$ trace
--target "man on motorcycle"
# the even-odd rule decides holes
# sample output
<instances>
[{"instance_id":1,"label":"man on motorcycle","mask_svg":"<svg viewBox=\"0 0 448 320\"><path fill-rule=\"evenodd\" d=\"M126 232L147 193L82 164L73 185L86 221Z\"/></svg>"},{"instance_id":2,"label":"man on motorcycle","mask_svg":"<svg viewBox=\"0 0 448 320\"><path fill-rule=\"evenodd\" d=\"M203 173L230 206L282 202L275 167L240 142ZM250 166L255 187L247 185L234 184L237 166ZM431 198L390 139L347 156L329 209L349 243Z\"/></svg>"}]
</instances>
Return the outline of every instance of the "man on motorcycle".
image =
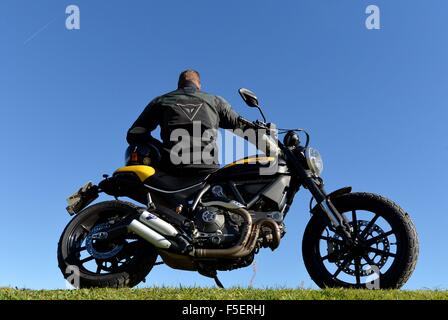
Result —
<instances>
[{"instance_id":1,"label":"man on motorcycle","mask_svg":"<svg viewBox=\"0 0 448 320\"><path fill-rule=\"evenodd\" d=\"M194 172L202 172L213 171L219 168L216 145L218 128L229 129L244 128L239 116L223 98L201 91L201 82L199 72L190 69L182 72L179 77L178 89L158 97L151 101L128 131L127 140L129 144L144 144L149 142L156 145L160 143L151 136L151 132L160 126L163 152L163 164L169 166L171 170L181 169L185 174L185 171ZM171 135L177 130L182 133L177 138L189 138L190 153L186 158L190 159L181 163L172 163L172 150L179 141ZM210 144L214 146L211 156L213 161L205 161L203 152ZM213 134L204 135L205 131Z\"/></svg>"},{"instance_id":2,"label":"man on motorcycle","mask_svg":"<svg viewBox=\"0 0 448 320\"><path fill-rule=\"evenodd\" d=\"M285 232L285 218L299 189L306 189L312 194L311 217L304 232L302 247L303 260L310 276L319 287L398 289L408 280L416 265L419 251L418 236L409 214L397 204L380 195L364 192L352 192L352 187L345 187L327 194L322 177L323 161L318 151L309 146L309 135L302 129L281 129L285 136L282 143L277 143L275 125L267 123L254 93L242 87L239 93L248 106L260 109L263 120L253 122L239 117L223 99L200 92L200 81L198 72L188 70L180 75L178 90L153 100L128 132L128 141L133 144L126 152L126 165L116 170L112 176L106 175L97 185L89 182L68 198L67 212L74 217L65 229L58 244L58 265L66 280L78 288L107 287L133 287L143 281L156 263L158 255L169 267L196 272L214 278L218 286L222 287L216 272L232 270L249 266L261 248L277 249ZM198 137L208 129L248 127L254 130L244 130L243 137L256 130L257 148L266 153L267 157L250 157L227 166L215 173L200 175L203 169L216 169L217 163L183 163L180 170L153 170L160 162L160 152L149 145L150 152L138 152L140 143L147 143L152 139L150 133L160 125L164 148L176 149L178 141L193 136L193 150L205 145L207 150L214 136ZM90 205L101 194L113 196L115 200L103 201ZM297 135L303 131L307 138L304 146ZM263 158L269 166L268 171L258 158ZM117 199L127 197L139 204ZM156 159L153 164L152 152ZM183 135L173 135L177 131Z\"/></svg>"}]
</instances>

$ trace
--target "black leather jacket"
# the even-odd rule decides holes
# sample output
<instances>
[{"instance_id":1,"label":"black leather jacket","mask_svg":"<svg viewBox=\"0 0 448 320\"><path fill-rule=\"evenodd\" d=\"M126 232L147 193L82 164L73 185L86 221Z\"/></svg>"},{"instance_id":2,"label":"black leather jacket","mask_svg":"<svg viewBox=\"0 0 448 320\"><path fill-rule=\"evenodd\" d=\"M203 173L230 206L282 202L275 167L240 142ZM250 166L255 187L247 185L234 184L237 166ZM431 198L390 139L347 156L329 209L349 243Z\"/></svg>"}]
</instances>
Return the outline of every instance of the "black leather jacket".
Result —
<instances>
[{"instance_id":1,"label":"black leather jacket","mask_svg":"<svg viewBox=\"0 0 448 320\"><path fill-rule=\"evenodd\" d=\"M210 163L210 160L202 161L198 162L198 155L200 159L205 147L210 148L210 143L216 144L217 132L217 128L230 129L235 129L244 127L239 120L239 116L223 98L205 93L197 90L193 83L188 83L186 87L181 88L156 98L150 102L128 131L127 136L127 140L129 144L144 143L154 139L150 133L160 125L164 152L164 163L168 160L170 152L179 140L173 140L172 133L178 133L177 138L181 135L183 140L185 138L190 139L191 155L189 163L173 163L178 168L219 168L217 148L214 144L215 151L213 153L214 159L214 163ZM202 136L206 132L216 132L212 135ZM198 128L200 128L201 137L198 137ZM193 153L197 155L193 159ZM179 128L181 131L174 131ZM201 156L197 153L201 151Z\"/></svg>"}]
</instances>

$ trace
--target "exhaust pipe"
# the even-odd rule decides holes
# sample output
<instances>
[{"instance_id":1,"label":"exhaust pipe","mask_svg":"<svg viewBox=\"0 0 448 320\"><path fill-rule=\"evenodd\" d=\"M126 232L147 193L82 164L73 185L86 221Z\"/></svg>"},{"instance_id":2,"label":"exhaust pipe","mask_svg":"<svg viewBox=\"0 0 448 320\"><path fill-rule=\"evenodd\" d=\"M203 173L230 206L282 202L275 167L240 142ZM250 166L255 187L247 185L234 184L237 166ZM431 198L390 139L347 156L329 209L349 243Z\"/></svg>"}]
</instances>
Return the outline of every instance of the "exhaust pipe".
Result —
<instances>
[{"instance_id":1,"label":"exhaust pipe","mask_svg":"<svg viewBox=\"0 0 448 320\"><path fill-rule=\"evenodd\" d=\"M160 234L139 221L134 219L128 226L128 230L136 234L153 245L158 248L165 249L169 249L172 245L172 243Z\"/></svg>"},{"instance_id":2,"label":"exhaust pipe","mask_svg":"<svg viewBox=\"0 0 448 320\"><path fill-rule=\"evenodd\" d=\"M182 252L186 249L190 251L190 255L199 258L238 258L243 257L251 253L255 248L262 225L266 225L273 230L273 243L271 249L273 250L278 247L280 240L280 231L277 223L270 218L258 220L254 223L251 216L248 211L241 207L231 203L215 202L206 205L219 205L241 216L245 221L241 236L237 244L230 248L222 249L192 249L190 244L183 241L184 246L179 247L179 243L175 243L165 238L166 237L179 239L180 235L176 228L148 211L144 210L138 219L134 219L128 226L128 230L136 234L156 247L163 249L174 249Z\"/></svg>"},{"instance_id":3,"label":"exhaust pipe","mask_svg":"<svg viewBox=\"0 0 448 320\"><path fill-rule=\"evenodd\" d=\"M256 242L256 239L252 239L254 234L252 230L253 223L252 218L248 211L241 207L232 203L216 202L210 202L203 205L218 205L224 207L230 211L239 215L244 219L245 223L243 229L241 233L241 237L236 245L230 248L222 249L197 249L190 254L199 258L233 258L242 257L247 254L245 249L247 245L251 245Z\"/></svg>"},{"instance_id":4,"label":"exhaust pipe","mask_svg":"<svg viewBox=\"0 0 448 320\"><path fill-rule=\"evenodd\" d=\"M146 210L142 210L140 216L132 221L128 226L128 230L133 232L158 248L165 249L171 249L182 253L193 250L193 248L189 242L184 238L181 235L174 226Z\"/></svg>"},{"instance_id":5,"label":"exhaust pipe","mask_svg":"<svg viewBox=\"0 0 448 320\"><path fill-rule=\"evenodd\" d=\"M157 216L145 210L140 214L139 221L143 223L152 229L163 235L170 237L176 237L179 233L175 227Z\"/></svg>"},{"instance_id":6,"label":"exhaust pipe","mask_svg":"<svg viewBox=\"0 0 448 320\"><path fill-rule=\"evenodd\" d=\"M240 258L246 256L252 252L255 248L262 226L269 226L273 231L273 242L270 248L273 250L277 248L280 242L280 231L277 223L271 218L262 219L254 222L249 212L242 207L232 203L212 202L203 205L214 205L224 207L230 211L239 215L244 219L245 224L241 233L241 237L236 245L230 248L222 249L195 249L190 255L200 258Z\"/></svg>"}]
</instances>

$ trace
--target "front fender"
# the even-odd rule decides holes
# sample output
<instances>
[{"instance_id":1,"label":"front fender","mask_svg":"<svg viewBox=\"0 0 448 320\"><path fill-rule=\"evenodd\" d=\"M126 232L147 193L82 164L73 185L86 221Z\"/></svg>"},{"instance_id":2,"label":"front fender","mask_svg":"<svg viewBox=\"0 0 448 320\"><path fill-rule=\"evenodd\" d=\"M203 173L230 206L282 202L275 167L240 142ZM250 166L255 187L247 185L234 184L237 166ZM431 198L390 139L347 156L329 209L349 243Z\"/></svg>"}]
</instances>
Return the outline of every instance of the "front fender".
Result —
<instances>
[{"instance_id":1,"label":"front fender","mask_svg":"<svg viewBox=\"0 0 448 320\"><path fill-rule=\"evenodd\" d=\"M327 195L327 199L334 199L341 196L342 195L347 194L352 192L352 188L351 186L347 186L336 190ZM315 214L319 209L319 204L317 204L309 211L313 214Z\"/></svg>"}]
</instances>

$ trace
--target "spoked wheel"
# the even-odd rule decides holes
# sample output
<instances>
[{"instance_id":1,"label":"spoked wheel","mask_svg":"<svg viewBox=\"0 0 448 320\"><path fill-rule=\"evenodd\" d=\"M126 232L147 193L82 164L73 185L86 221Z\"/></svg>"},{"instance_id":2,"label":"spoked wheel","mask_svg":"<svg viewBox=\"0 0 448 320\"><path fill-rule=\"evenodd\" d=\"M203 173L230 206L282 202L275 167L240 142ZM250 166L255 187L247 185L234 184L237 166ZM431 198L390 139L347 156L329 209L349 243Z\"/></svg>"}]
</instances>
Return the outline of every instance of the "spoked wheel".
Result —
<instances>
[{"instance_id":1,"label":"spoked wheel","mask_svg":"<svg viewBox=\"0 0 448 320\"><path fill-rule=\"evenodd\" d=\"M83 288L96 287L133 287L143 280L151 270L157 258L157 252L152 245L131 234L110 238L108 232L113 227L124 223L136 213L136 207L132 204L119 201L109 201L96 204L87 208L80 213L71 221L62 234L58 247L58 255L59 267L65 278L74 286Z\"/></svg>"},{"instance_id":2,"label":"spoked wheel","mask_svg":"<svg viewBox=\"0 0 448 320\"><path fill-rule=\"evenodd\" d=\"M311 277L319 287L337 287L377 289L384 288L400 288L410 277L415 267L419 250L417 234L414 226L407 213L393 202L377 195L366 193L350 193L331 200L336 207L349 221L353 243L348 244L344 239L331 225L322 212L315 214L308 224L303 238L302 251L305 264Z\"/></svg>"}]
</instances>

